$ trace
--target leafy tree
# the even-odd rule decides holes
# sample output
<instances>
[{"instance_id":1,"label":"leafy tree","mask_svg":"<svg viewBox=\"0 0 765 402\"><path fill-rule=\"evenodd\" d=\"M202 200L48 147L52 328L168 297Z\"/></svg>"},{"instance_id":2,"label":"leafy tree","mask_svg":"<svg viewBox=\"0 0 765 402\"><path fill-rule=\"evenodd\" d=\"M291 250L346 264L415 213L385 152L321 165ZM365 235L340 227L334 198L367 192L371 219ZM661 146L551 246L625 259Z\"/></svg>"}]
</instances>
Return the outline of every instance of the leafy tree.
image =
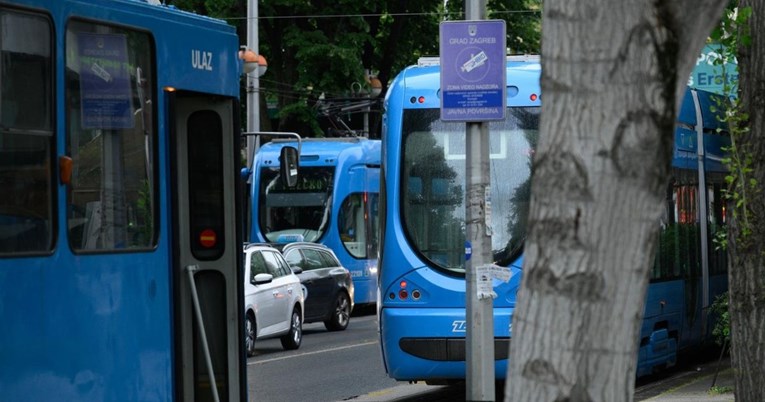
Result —
<instances>
[{"instance_id":1,"label":"leafy tree","mask_svg":"<svg viewBox=\"0 0 765 402\"><path fill-rule=\"evenodd\" d=\"M760 187L765 182L765 98L762 93L765 76L762 66L765 61L765 0L740 0L737 13L729 15L730 28L728 38L738 41L739 97L740 118L735 120L737 124L731 131L735 144L730 192L733 200L731 207L733 213L728 236L728 252L731 263L729 271L729 310L732 364L734 369L736 401L761 401L765 396L765 249L765 194Z\"/></svg>"},{"instance_id":2,"label":"leafy tree","mask_svg":"<svg viewBox=\"0 0 765 402\"><path fill-rule=\"evenodd\" d=\"M730 129L731 145L728 150L730 156L723 161L731 171L726 178L729 186L726 192L730 214L729 232L718 233L718 245L726 249L731 263L729 269L729 292L715 300L712 310L720 319L714 330L714 334L720 343L730 342L732 359L736 381L735 388L737 400L749 401L762 400L765 393L765 362L761 350L765 350L765 276L762 243L764 234L761 228L763 217L762 207L764 202L761 186L765 169L765 163L761 154L765 141L760 133L763 128L762 101L757 89L764 78L757 64L765 58L761 31L765 23L759 15L765 10L763 1L745 1L731 0L719 27L712 33L712 39L721 45L721 60L738 58L740 84L737 88L730 85L723 87L733 100L726 110L725 118Z\"/></svg>"},{"instance_id":3,"label":"leafy tree","mask_svg":"<svg viewBox=\"0 0 765 402\"><path fill-rule=\"evenodd\" d=\"M506 41L509 54L539 54L541 33L541 0L489 0L487 4L488 19L504 19L506 24ZM464 1L447 1L447 20L464 20Z\"/></svg>"},{"instance_id":4,"label":"leafy tree","mask_svg":"<svg viewBox=\"0 0 765 402\"><path fill-rule=\"evenodd\" d=\"M705 40L723 12L728 0L681 0L658 2L651 0L549 0L544 3L542 23L542 90L544 97L538 147L535 155L523 280L512 322L513 331L505 397L512 401L627 401L633 398L637 345L648 280L658 242L656 224L660 219L671 163L676 116L693 66Z\"/></svg>"},{"instance_id":5,"label":"leafy tree","mask_svg":"<svg viewBox=\"0 0 765 402\"><path fill-rule=\"evenodd\" d=\"M438 56L439 22L448 19L463 19L463 2L447 2L432 0L359 1L345 0L334 1L270 0L259 4L259 51L268 61L268 73L259 79L262 106L266 104L266 96L277 99L279 114L275 129L282 131L295 131L308 136L324 136L326 126L343 127L334 119L321 118L322 110L333 112L346 103L361 100L357 92L369 89L364 70L377 75L383 86L370 119L370 128L380 127L381 101L390 80L404 68L416 62L420 56ZM491 0L488 5L493 17L507 20L507 42L513 51L523 53L539 53L540 0ZM182 9L229 20L237 29L243 45L246 41L246 0L172 0L173 4ZM263 128L271 129L268 119L260 118ZM318 102L323 93L325 102Z\"/></svg>"}]
</instances>

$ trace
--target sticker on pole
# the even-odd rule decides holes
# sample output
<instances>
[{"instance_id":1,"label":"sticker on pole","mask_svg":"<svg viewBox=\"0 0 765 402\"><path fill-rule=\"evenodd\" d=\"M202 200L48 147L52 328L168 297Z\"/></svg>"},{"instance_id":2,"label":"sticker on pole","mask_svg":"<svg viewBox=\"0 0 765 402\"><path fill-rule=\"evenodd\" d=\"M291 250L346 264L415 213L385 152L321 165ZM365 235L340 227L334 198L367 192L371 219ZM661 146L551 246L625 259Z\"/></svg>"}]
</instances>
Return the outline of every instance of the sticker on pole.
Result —
<instances>
[{"instance_id":1,"label":"sticker on pole","mask_svg":"<svg viewBox=\"0 0 765 402\"><path fill-rule=\"evenodd\" d=\"M506 267L502 267L495 264L487 264L476 267L474 271L476 276L477 290L477 296L479 300L491 298L493 299L497 297L497 293L493 291L493 279L503 280L503 282L507 282L511 279L513 275L510 269Z\"/></svg>"},{"instance_id":2,"label":"sticker on pole","mask_svg":"<svg viewBox=\"0 0 765 402\"><path fill-rule=\"evenodd\" d=\"M440 23L441 120L450 121L470 121L475 122L504 119L506 103L506 53L505 20L479 20L477 21L448 21Z\"/></svg>"}]
</instances>

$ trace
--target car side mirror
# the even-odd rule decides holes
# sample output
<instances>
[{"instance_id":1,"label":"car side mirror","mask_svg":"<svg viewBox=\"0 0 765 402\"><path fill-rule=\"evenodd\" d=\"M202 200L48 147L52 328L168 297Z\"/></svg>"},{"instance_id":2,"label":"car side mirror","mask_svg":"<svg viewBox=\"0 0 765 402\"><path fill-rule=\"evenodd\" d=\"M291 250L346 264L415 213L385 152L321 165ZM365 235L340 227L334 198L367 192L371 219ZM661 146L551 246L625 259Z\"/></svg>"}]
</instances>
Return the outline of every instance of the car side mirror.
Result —
<instances>
[{"instance_id":1,"label":"car side mirror","mask_svg":"<svg viewBox=\"0 0 765 402\"><path fill-rule=\"evenodd\" d=\"M297 275L298 274L300 274L304 271L303 270L300 266L296 265L291 265L290 267L293 273Z\"/></svg>"},{"instance_id":2,"label":"car side mirror","mask_svg":"<svg viewBox=\"0 0 765 402\"><path fill-rule=\"evenodd\" d=\"M273 274L262 273L260 274L256 274L254 278L253 279L253 284L255 285L259 285L268 283L272 282L273 278Z\"/></svg>"},{"instance_id":3,"label":"car side mirror","mask_svg":"<svg viewBox=\"0 0 765 402\"><path fill-rule=\"evenodd\" d=\"M280 180L289 188L295 187L297 183L299 162L299 157L297 149L291 146L284 146L281 151L279 159L280 163Z\"/></svg>"}]
</instances>

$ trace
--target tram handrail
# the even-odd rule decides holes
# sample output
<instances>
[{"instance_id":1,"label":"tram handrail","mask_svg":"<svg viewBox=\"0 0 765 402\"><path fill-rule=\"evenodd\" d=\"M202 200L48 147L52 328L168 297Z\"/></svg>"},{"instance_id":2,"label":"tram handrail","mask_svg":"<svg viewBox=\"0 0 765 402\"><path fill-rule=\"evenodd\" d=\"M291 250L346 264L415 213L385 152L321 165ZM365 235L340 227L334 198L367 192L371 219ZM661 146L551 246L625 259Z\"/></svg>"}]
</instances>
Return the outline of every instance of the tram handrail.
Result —
<instances>
[{"instance_id":1,"label":"tram handrail","mask_svg":"<svg viewBox=\"0 0 765 402\"><path fill-rule=\"evenodd\" d=\"M189 280L194 307L194 311L197 319L198 328L202 342L202 346L209 377L210 377L211 387L214 401L219 402L220 401L217 389L217 386L212 363L202 316L200 304L194 278L194 272L200 268L196 265L188 265L186 268Z\"/></svg>"}]
</instances>

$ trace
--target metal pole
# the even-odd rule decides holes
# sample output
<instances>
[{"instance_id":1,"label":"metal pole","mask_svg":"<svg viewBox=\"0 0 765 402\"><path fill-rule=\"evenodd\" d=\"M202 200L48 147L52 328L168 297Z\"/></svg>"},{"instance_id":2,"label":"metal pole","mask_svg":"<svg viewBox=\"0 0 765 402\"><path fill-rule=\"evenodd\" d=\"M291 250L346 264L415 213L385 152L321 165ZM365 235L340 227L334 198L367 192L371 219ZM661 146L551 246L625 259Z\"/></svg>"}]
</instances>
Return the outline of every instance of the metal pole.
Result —
<instances>
[{"instance_id":1,"label":"metal pole","mask_svg":"<svg viewBox=\"0 0 765 402\"><path fill-rule=\"evenodd\" d=\"M260 130L259 112L259 67L254 72L247 74L246 100L247 120L247 132L254 132ZM247 37L248 48L259 55L258 42L258 0L248 0ZM259 146L259 137L247 137L247 166L252 168L252 162L256 151Z\"/></svg>"},{"instance_id":2,"label":"metal pole","mask_svg":"<svg viewBox=\"0 0 765 402\"><path fill-rule=\"evenodd\" d=\"M196 265L188 265L186 269L188 276L192 298L194 311L197 322L197 327L205 360L205 363L208 373L213 400L216 402L220 402L217 386L217 381L215 376L205 330L201 308L194 277L194 273L200 268Z\"/></svg>"},{"instance_id":3,"label":"metal pole","mask_svg":"<svg viewBox=\"0 0 765 402\"><path fill-rule=\"evenodd\" d=\"M466 174L467 186L466 198L466 224L467 238L472 248L472 258L466 262L466 303L467 313L466 318L468 325L466 337L467 401L494 401L494 390L495 374L494 370L493 301L491 297L478 299L479 275L477 268L491 263L491 236L486 224L487 200L489 185L489 132L487 123L467 123L466 134Z\"/></svg>"},{"instance_id":4,"label":"metal pole","mask_svg":"<svg viewBox=\"0 0 765 402\"><path fill-rule=\"evenodd\" d=\"M488 123L468 122L466 128L466 234L472 248L472 258L466 261L466 318L468 326L466 337L466 401L491 401L495 400L494 339L492 297L478 299L478 287L479 275L476 268L492 263L490 227L487 227L487 202L490 176L489 149L489 132ZM465 20L486 20L486 0L465 0Z\"/></svg>"},{"instance_id":5,"label":"metal pole","mask_svg":"<svg viewBox=\"0 0 765 402\"><path fill-rule=\"evenodd\" d=\"M697 135L698 187L699 196L698 199L698 210L701 236L700 237L700 245L702 276L702 312L701 319L702 333L707 333L708 318L710 305L709 282L708 227L708 217L707 213L708 195L705 179L705 150L703 138L704 134L704 129L703 118L697 92L691 91L694 102L697 121L696 129Z\"/></svg>"},{"instance_id":6,"label":"metal pole","mask_svg":"<svg viewBox=\"0 0 765 402\"><path fill-rule=\"evenodd\" d=\"M364 112L363 129L363 136L365 137L369 137L369 115L371 108L370 110L369 101L369 94L366 94L365 96L367 100L367 105L365 108Z\"/></svg>"},{"instance_id":7,"label":"metal pole","mask_svg":"<svg viewBox=\"0 0 765 402\"><path fill-rule=\"evenodd\" d=\"M364 97L367 105L364 110L363 123L363 136L369 138L369 124L370 102L369 104L370 96L370 92L366 90L364 92ZM370 73L369 69L365 69L365 76L367 83L371 87Z\"/></svg>"}]
</instances>

